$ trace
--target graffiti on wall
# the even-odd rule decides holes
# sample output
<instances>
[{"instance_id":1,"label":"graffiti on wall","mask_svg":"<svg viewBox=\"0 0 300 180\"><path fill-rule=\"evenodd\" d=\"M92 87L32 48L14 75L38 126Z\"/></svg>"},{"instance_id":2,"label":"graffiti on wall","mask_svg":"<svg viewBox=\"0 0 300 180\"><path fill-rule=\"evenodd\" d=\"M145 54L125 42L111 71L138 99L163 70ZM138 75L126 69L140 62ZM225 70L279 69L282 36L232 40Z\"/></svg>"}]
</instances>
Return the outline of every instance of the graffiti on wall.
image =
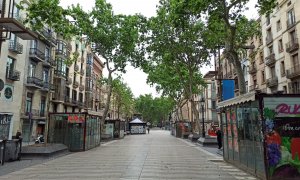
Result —
<instances>
[{"instance_id":1,"label":"graffiti on wall","mask_svg":"<svg viewBox=\"0 0 300 180\"><path fill-rule=\"evenodd\" d=\"M264 125L267 158L267 162L268 172L270 179L300 178L300 105L291 101L291 99L285 98L272 98L274 99L268 98L270 99L265 100L265 107L263 110L265 121L265 127ZM295 99L299 102L299 98ZM295 101L294 97L292 101Z\"/></svg>"}]
</instances>

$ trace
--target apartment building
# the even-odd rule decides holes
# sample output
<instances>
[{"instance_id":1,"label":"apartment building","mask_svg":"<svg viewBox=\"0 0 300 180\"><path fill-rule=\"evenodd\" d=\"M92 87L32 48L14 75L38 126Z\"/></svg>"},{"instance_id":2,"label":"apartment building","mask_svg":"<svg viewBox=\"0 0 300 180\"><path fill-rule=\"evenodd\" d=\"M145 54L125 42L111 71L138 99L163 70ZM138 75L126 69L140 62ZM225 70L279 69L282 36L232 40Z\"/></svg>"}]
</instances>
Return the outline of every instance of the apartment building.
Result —
<instances>
[{"instance_id":1,"label":"apartment building","mask_svg":"<svg viewBox=\"0 0 300 180\"><path fill-rule=\"evenodd\" d=\"M220 102L224 100L222 95L223 91L223 81L221 80L234 80L234 97L239 96L239 92L238 79L236 71L233 65L226 59L224 57L220 56L215 58L215 71L216 69L215 76L215 80L217 92L217 102ZM250 91L249 90L249 85L250 77L248 73L249 60L246 57L246 52L243 54L241 54L241 60L242 68L245 80L246 88L246 92Z\"/></svg>"},{"instance_id":2,"label":"apartment building","mask_svg":"<svg viewBox=\"0 0 300 180\"><path fill-rule=\"evenodd\" d=\"M45 27L45 28L38 32L35 32L38 34L38 38L27 42L26 48L28 53L25 60L24 81L24 88L22 93L21 116L21 123L23 135L23 140L27 142L31 140L38 134L42 134L44 133L48 107L51 94L54 90L54 87L52 83L52 79L53 69L56 65L56 62L54 58L53 50L56 44L55 35L51 29Z\"/></svg>"},{"instance_id":3,"label":"apartment building","mask_svg":"<svg viewBox=\"0 0 300 180\"><path fill-rule=\"evenodd\" d=\"M0 59L1 57L0 66L0 140L5 139L10 139L16 134L17 130L21 130L20 116L22 100L22 94L26 80L24 76L25 69L28 56L27 55L29 50L26 45L28 40L36 38L36 34L26 28L22 23L23 19L23 15L16 6L15 1L9 0L6 1L0 1L0 16L1 14L0 23L1 30L0 37Z\"/></svg>"},{"instance_id":4,"label":"apartment building","mask_svg":"<svg viewBox=\"0 0 300 180\"><path fill-rule=\"evenodd\" d=\"M264 57L263 44L262 37L252 37L248 42L249 45L253 45L255 49L252 49L248 50L247 56L249 60L249 66L248 70L249 76L249 92L257 90L259 90L264 93L267 93L266 75L265 68L265 62ZM261 22L260 19L257 21Z\"/></svg>"},{"instance_id":5,"label":"apartment building","mask_svg":"<svg viewBox=\"0 0 300 180\"><path fill-rule=\"evenodd\" d=\"M278 5L276 9L274 9L273 13L268 16L262 16L261 19L262 27L263 47L263 51L265 59L265 63L266 83L268 93L273 93L278 91L282 91L285 93L300 93L300 74L299 51L299 42L298 42L300 27L300 1L294 0L278 0Z\"/></svg>"}]
</instances>

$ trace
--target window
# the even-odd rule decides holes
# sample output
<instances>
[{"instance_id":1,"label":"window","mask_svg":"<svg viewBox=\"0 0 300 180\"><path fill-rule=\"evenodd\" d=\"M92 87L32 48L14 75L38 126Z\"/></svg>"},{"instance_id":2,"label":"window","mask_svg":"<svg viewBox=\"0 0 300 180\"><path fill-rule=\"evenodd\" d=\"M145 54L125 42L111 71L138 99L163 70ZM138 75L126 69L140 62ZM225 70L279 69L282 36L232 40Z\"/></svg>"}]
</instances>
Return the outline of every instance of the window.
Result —
<instances>
[{"instance_id":1,"label":"window","mask_svg":"<svg viewBox=\"0 0 300 180\"><path fill-rule=\"evenodd\" d=\"M84 78L80 77L80 84L81 86L83 81L81 80Z\"/></svg>"},{"instance_id":2,"label":"window","mask_svg":"<svg viewBox=\"0 0 300 180\"><path fill-rule=\"evenodd\" d=\"M299 65L298 54L297 54L293 56L292 57L292 62L294 66L298 66Z\"/></svg>"},{"instance_id":3,"label":"window","mask_svg":"<svg viewBox=\"0 0 300 180\"><path fill-rule=\"evenodd\" d=\"M79 93L79 101L82 102L83 102L83 93Z\"/></svg>"},{"instance_id":4,"label":"window","mask_svg":"<svg viewBox=\"0 0 300 180\"><path fill-rule=\"evenodd\" d=\"M28 113L32 111L32 102L33 94L28 92L26 97L26 101L25 112Z\"/></svg>"},{"instance_id":5,"label":"window","mask_svg":"<svg viewBox=\"0 0 300 180\"><path fill-rule=\"evenodd\" d=\"M269 43L272 41L272 31L270 27L267 31L266 43L268 44Z\"/></svg>"},{"instance_id":6,"label":"window","mask_svg":"<svg viewBox=\"0 0 300 180\"><path fill-rule=\"evenodd\" d=\"M76 73L74 73L73 79L73 83L75 83L76 79Z\"/></svg>"},{"instance_id":7,"label":"window","mask_svg":"<svg viewBox=\"0 0 300 180\"><path fill-rule=\"evenodd\" d=\"M67 67L66 64L65 64L63 59L61 58L57 58L57 70L61 75L66 76L67 73L66 72Z\"/></svg>"},{"instance_id":8,"label":"window","mask_svg":"<svg viewBox=\"0 0 300 180\"><path fill-rule=\"evenodd\" d=\"M263 52L260 52L260 64L264 63L264 59Z\"/></svg>"},{"instance_id":9,"label":"window","mask_svg":"<svg viewBox=\"0 0 300 180\"><path fill-rule=\"evenodd\" d=\"M45 116L46 100L46 97L44 96L41 97L40 110L40 116L43 117Z\"/></svg>"},{"instance_id":10,"label":"window","mask_svg":"<svg viewBox=\"0 0 300 180\"><path fill-rule=\"evenodd\" d=\"M70 98L70 88L68 87L66 87L66 98Z\"/></svg>"},{"instance_id":11,"label":"window","mask_svg":"<svg viewBox=\"0 0 300 180\"><path fill-rule=\"evenodd\" d=\"M297 37L297 35L295 29L294 31L291 31L290 34L290 39L293 45L296 41Z\"/></svg>"},{"instance_id":12,"label":"window","mask_svg":"<svg viewBox=\"0 0 300 180\"><path fill-rule=\"evenodd\" d=\"M45 49L45 57L46 61L49 61L51 56L50 49L50 47L46 46Z\"/></svg>"},{"instance_id":13,"label":"window","mask_svg":"<svg viewBox=\"0 0 300 180\"><path fill-rule=\"evenodd\" d=\"M269 46L268 50L269 48L269 55L273 54L273 46Z\"/></svg>"},{"instance_id":14,"label":"window","mask_svg":"<svg viewBox=\"0 0 300 180\"><path fill-rule=\"evenodd\" d=\"M265 71L262 71L262 83L265 83Z\"/></svg>"},{"instance_id":15,"label":"window","mask_svg":"<svg viewBox=\"0 0 300 180\"><path fill-rule=\"evenodd\" d=\"M293 25L294 25L296 21L295 18L295 14L293 9L292 9L288 11L287 14L288 17L286 18L288 19L287 22L287 28L289 28Z\"/></svg>"},{"instance_id":16,"label":"window","mask_svg":"<svg viewBox=\"0 0 300 180\"><path fill-rule=\"evenodd\" d=\"M35 63L31 62L30 62L28 70L28 77L35 77L36 65Z\"/></svg>"},{"instance_id":17,"label":"window","mask_svg":"<svg viewBox=\"0 0 300 180\"><path fill-rule=\"evenodd\" d=\"M281 61L280 67L281 71L281 75L284 76L285 76L285 66L284 61Z\"/></svg>"},{"instance_id":18,"label":"window","mask_svg":"<svg viewBox=\"0 0 300 180\"><path fill-rule=\"evenodd\" d=\"M283 86L283 90L284 94L287 94L287 87L285 86Z\"/></svg>"},{"instance_id":19,"label":"window","mask_svg":"<svg viewBox=\"0 0 300 180\"><path fill-rule=\"evenodd\" d=\"M214 100L212 100L212 109L216 109L216 101Z\"/></svg>"},{"instance_id":20,"label":"window","mask_svg":"<svg viewBox=\"0 0 300 180\"><path fill-rule=\"evenodd\" d=\"M270 68L271 72L271 78L275 78L276 76L275 67L272 67Z\"/></svg>"},{"instance_id":21,"label":"window","mask_svg":"<svg viewBox=\"0 0 300 180\"><path fill-rule=\"evenodd\" d=\"M282 29L281 25L281 21L279 19L276 24L277 30L278 31L280 31Z\"/></svg>"},{"instance_id":22,"label":"window","mask_svg":"<svg viewBox=\"0 0 300 180\"><path fill-rule=\"evenodd\" d=\"M43 72L43 81L44 83L48 83L49 81L49 70L48 69L44 69Z\"/></svg>"},{"instance_id":23,"label":"window","mask_svg":"<svg viewBox=\"0 0 300 180\"><path fill-rule=\"evenodd\" d=\"M283 52L283 43L281 38L278 42L278 50L279 52Z\"/></svg>"},{"instance_id":24,"label":"window","mask_svg":"<svg viewBox=\"0 0 300 180\"><path fill-rule=\"evenodd\" d=\"M30 46L32 49L36 49L37 47L37 40L31 40L30 42Z\"/></svg>"},{"instance_id":25,"label":"window","mask_svg":"<svg viewBox=\"0 0 300 180\"><path fill-rule=\"evenodd\" d=\"M77 100L77 91L76 90L72 90L72 100Z\"/></svg>"},{"instance_id":26,"label":"window","mask_svg":"<svg viewBox=\"0 0 300 180\"><path fill-rule=\"evenodd\" d=\"M269 14L266 18L266 24L267 26L270 25L270 18Z\"/></svg>"},{"instance_id":27,"label":"window","mask_svg":"<svg viewBox=\"0 0 300 180\"><path fill-rule=\"evenodd\" d=\"M10 57L9 56L7 60L6 71L6 77L10 77L12 74L14 69L15 63L15 59L14 59Z\"/></svg>"}]
</instances>

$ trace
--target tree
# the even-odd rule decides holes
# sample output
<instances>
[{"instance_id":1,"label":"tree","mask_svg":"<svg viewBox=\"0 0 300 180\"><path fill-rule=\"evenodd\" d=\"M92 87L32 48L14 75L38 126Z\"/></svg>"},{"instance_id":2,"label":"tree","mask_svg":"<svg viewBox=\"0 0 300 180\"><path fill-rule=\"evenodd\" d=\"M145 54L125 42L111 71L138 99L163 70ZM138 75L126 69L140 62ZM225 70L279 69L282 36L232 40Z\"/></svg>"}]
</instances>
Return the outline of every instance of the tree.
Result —
<instances>
[{"instance_id":1,"label":"tree","mask_svg":"<svg viewBox=\"0 0 300 180\"><path fill-rule=\"evenodd\" d=\"M113 80L113 87L112 91L114 99L114 103L112 104L116 104L117 112L117 119L121 118L120 117L120 114L124 115L125 117L129 117L133 114L134 106L134 99L133 94L130 88L127 84L123 83L120 78L117 78Z\"/></svg>"},{"instance_id":2,"label":"tree","mask_svg":"<svg viewBox=\"0 0 300 180\"><path fill-rule=\"evenodd\" d=\"M137 98L135 100L135 111L142 114L143 120L151 123L152 124L159 124L163 121L167 120L170 112L171 112L174 107L174 101L170 98L166 97L162 97L154 98L149 94L145 94L147 95L141 95Z\"/></svg>"},{"instance_id":3,"label":"tree","mask_svg":"<svg viewBox=\"0 0 300 180\"><path fill-rule=\"evenodd\" d=\"M255 47L246 45L247 41L252 37L259 34L260 31L259 24L256 20L247 19L243 14L244 11L247 10L247 3L251 0L213 0L209 1L203 0L198 0L180 1L170 0L170 2L174 2L175 11L175 16L182 17L185 13L190 13L196 16L207 20L206 25L209 30L205 37L210 41L208 48L214 52L217 47L224 46L223 57L227 59L233 65L237 72L239 87L240 94L246 93L246 86L241 63L239 56L239 52L245 49L252 49ZM259 11L261 14L266 13L270 13L276 5L276 0L258 0L257 7L261 8Z\"/></svg>"},{"instance_id":4,"label":"tree","mask_svg":"<svg viewBox=\"0 0 300 180\"><path fill-rule=\"evenodd\" d=\"M199 94L201 88L199 87L205 85L200 72L200 67L209 63L209 52L206 46L207 40L205 36L204 36L207 32L203 21L196 16L182 9L182 12L177 12L178 1L161 0L157 12L157 16L149 19L147 26L148 32L145 36L145 49L149 55L148 66L145 66L144 71L149 74L148 81L153 84L157 84L157 88L167 94L177 99L177 103L182 103L178 100L187 99L190 101L193 111L194 116L199 120L199 114L194 101L194 94ZM197 125L200 130L200 123L198 120ZM178 97L179 94L182 97Z\"/></svg>"},{"instance_id":5,"label":"tree","mask_svg":"<svg viewBox=\"0 0 300 180\"><path fill-rule=\"evenodd\" d=\"M138 50L139 46L137 46L139 38L139 28L140 21L143 21L143 17L138 15L127 16L123 15L115 15L112 9L112 6L104 0L96 0L92 11L88 12L83 11L79 5L73 5L65 10L59 6L59 0L31 0L27 7L23 6L28 13L27 16L27 22L33 25L35 29L41 28L41 25L47 24L57 32L61 32L64 37L71 37L76 35L81 36L86 36L88 42L92 45L94 53L104 58L106 62L105 62L108 73L107 83L108 87L108 96L102 119L102 123L107 116L110 104L112 88L113 88L113 81L112 74L117 72L121 73L125 73L125 68L128 62L132 61L136 62L140 55Z\"/></svg>"}]
</instances>

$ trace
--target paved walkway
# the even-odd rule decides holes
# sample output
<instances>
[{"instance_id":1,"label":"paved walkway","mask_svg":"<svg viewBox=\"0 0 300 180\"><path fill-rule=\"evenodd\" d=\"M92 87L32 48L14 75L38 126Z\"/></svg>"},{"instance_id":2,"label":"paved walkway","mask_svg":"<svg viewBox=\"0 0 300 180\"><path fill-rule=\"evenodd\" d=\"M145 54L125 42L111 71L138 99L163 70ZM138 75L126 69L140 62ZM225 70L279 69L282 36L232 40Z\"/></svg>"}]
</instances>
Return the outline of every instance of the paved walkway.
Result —
<instances>
[{"instance_id":1,"label":"paved walkway","mask_svg":"<svg viewBox=\"0 0 300 180\"><path fill-rule=\"evenodd\" d=\"M135 180L150 179L204 179L202 180L215 179L229 180L238 179L255 179L255 178L232 166L222 161L220 157L204 150L200 147L181 139L171 136L169 131L153 130L149 134L143 135L133 135L127 136L123 139L110 142L97 148L84 152L75 153L20 170L0 177L0 179L56 179L103 179L107 180L112 179L131 179Z\"/></svg>"}]
</instances>

